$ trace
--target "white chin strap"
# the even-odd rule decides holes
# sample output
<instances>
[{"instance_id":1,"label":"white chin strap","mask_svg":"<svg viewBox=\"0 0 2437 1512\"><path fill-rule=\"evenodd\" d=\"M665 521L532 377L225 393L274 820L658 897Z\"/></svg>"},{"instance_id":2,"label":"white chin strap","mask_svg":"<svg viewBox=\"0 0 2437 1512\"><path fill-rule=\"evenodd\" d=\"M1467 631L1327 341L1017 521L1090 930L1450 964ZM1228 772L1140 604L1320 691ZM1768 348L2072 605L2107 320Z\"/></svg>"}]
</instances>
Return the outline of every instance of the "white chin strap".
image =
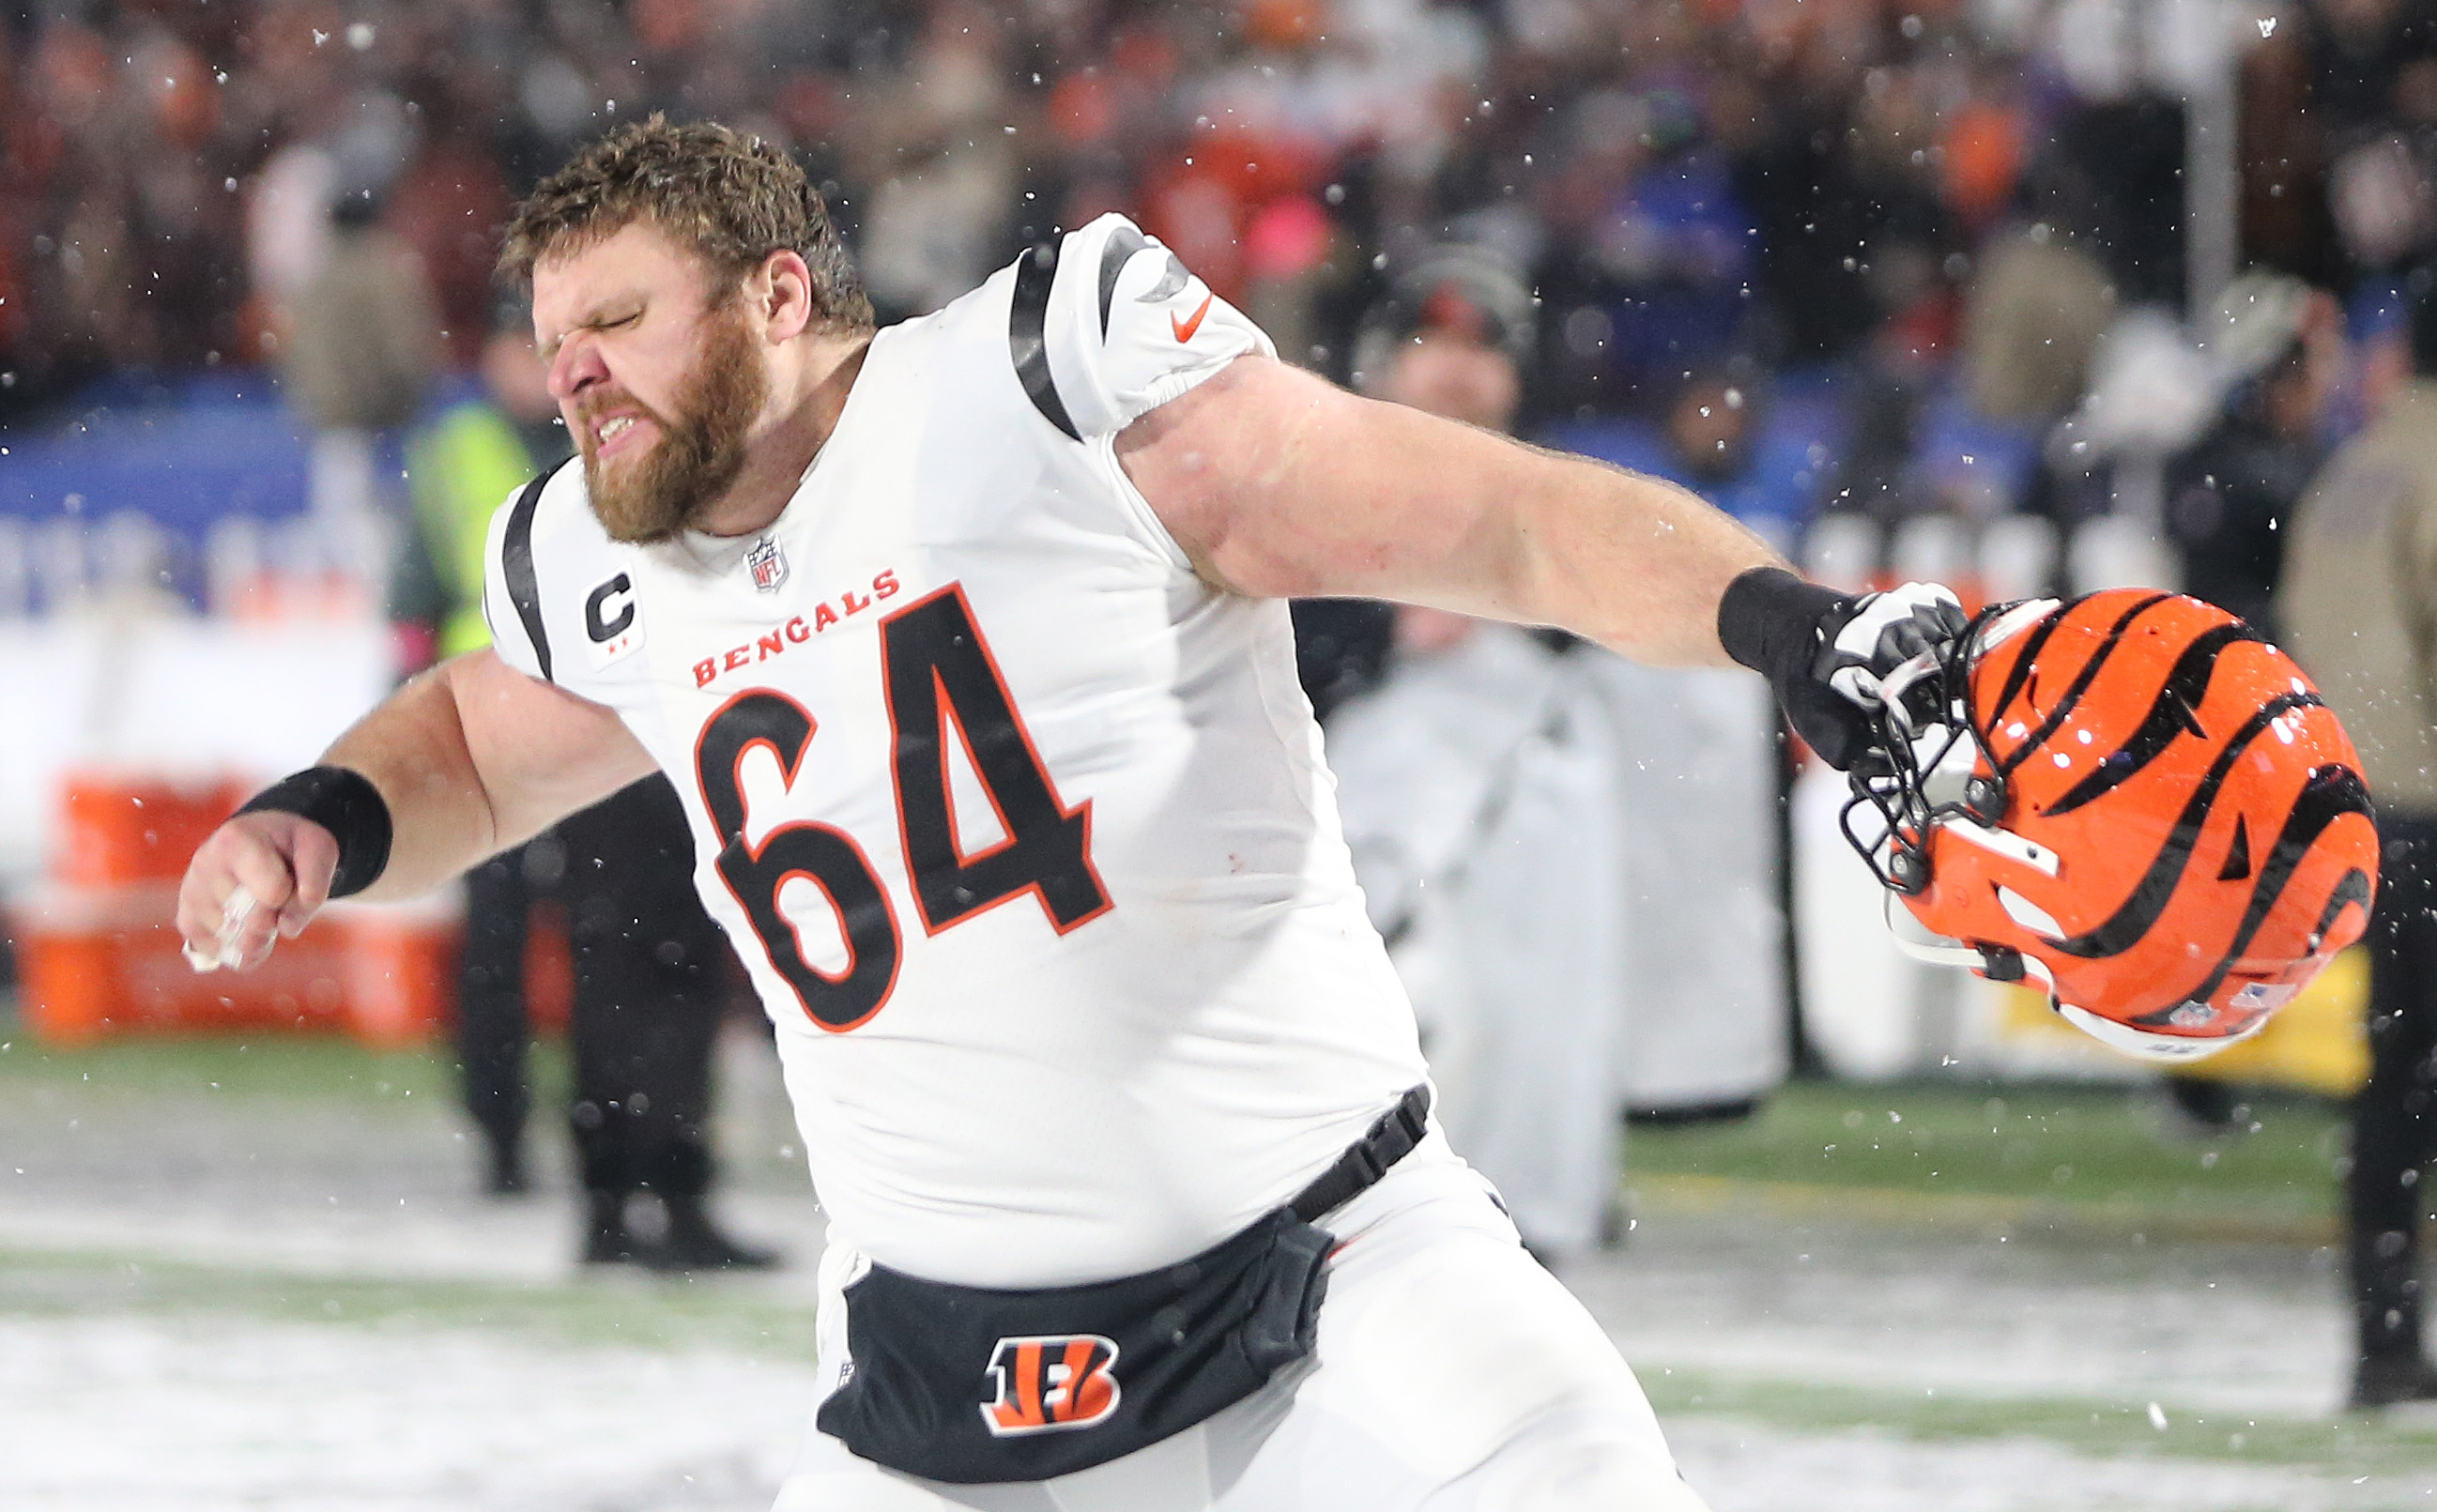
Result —
<instances>
[{"instance_id":1,"label":"white chin strap","mask_svg":"<svg viewBox=\"0 0 2437 1512\"><path fill-rule=\"evenodd\" d=\"M2208 1057L2260 1032L2270 1017L2265 1014L2237 1034L2203 1038L2155 1034L2106 1018L2075 1006L2053 1000L2056 1009L2066 1020L2114 1050L2141 1059L2160 1063L2187 1063Z\"/></svg>"},{"instance_id":2,"label":"white chin strap","mask_svg":"<svg viewBox=\"0 0 2437 1512\"><path fill-rule=\"evenodd\" d=\"M1895 894L1888 892L1882 896L1883 918L1897 947L1911 958L1932 965L1955 966L1985 973L1988 962L1979 950L1946 937L1906 932L1894 911ZM2045 965L2035 957L2025 953L2021 958L2026 973L2039 979L2043 984L2051 984ZM1908 912L1902 917L1919 927L1919 921Z\"/></svg>"},{"instance_id":3,"label":"white chin strap","mask_svg":"<svg viewBox=\"0 0 2437 1512\"><path fill-rule=\"evenodd\" d=\"M2239 1034L2210 1038L2156 1034L2106 1017L2058 999L2044 964L2032 955L2022 956L2027 985L2033 979L2047 989L2051 1007L2066 1021L2111 1049L2134 1058L2159 1064L2187 1063L2205 1058L2259 1033L2270 1016L2263 1015ZM1953 941L1928 941L1907 935L1896 923L1891 893L1882 901L1890 935L1905 955L1928 964L1961 967L1985 974L1987 962L1978 950Z\"/></svg>"},{"instance_id":4,"label":"white chin strap","mask_svg":"<svg viewBox=\"0 0 2437 1512\"><path fill-rule=\"evenodd\" d=\"M1883 893L1883 915L1890 935L1897 947L1909 957L1927 964L1959 967L1985 972L1987 962L1978 950L1941 937L1922 938L1908 934L1899 924L1894 912L1895 895L1891 892ZM2026 965L2034 965L2025 957Z\"/></svg>"}]
</instances>

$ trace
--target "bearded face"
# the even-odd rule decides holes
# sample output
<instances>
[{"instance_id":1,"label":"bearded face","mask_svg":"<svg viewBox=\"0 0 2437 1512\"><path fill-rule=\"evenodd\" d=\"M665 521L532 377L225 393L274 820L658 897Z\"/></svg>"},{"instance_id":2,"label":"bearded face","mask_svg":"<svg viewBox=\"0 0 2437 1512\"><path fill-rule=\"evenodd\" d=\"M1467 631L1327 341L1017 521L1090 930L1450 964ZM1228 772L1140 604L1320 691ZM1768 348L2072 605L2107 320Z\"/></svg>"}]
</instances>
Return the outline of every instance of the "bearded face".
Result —
<instances>
[{"instance_id":1,"label":"bearded face","mask_svg":"<svg viewBox=\"0 0 2437 1512\"><path fill-rule=\"evenodd\" d=\"M663 414L625 392L591 397L576 427L590 503L609 536L625 543L651 544L669 540L697 521L738 477L745 461L748 433L766 398L769 381L740 301L732 298L705 312L702 348L692 370L675 385L672 413ZM595 417L611 408L639 411L659 432L657 443L639 455L602 461Z\"/></svg>"}]
</instances>

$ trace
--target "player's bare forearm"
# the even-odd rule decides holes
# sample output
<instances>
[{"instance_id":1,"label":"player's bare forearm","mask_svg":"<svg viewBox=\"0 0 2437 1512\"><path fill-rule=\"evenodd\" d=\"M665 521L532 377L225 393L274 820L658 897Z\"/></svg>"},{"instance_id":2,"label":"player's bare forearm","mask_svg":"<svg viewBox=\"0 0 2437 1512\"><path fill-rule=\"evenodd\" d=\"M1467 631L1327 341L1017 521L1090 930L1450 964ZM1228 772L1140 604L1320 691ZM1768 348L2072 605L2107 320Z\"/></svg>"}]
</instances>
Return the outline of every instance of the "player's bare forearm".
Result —
<instances>
[{"instance_id":1,"label":"player's bare forearm","mask_svg":"<svg viewBox=\"0 0 2437 1512\"><path fill-rule=\"evenodd\" d=\"M612 712L513 670L487 650L451 659L407 684L333 743L322 762L361 772L379 791L391 812L393 837L388 866L363 896L373 899L403 898L426 894L491 854L530 838L553 822L617 791L653 769L650 758Z\"/></svg>"},{"instance_id":2,"label":"player's bare forearm","mask_svg":"<svg viewBox=\"0 0 2437 1512\"><path fill-rule=\"evenodd\" d=\"M1744 525L1676 484L1577 457L1521 447L1544 465L1517 478L1513 520L1521 538L1517 573L1529 621L1557 624L1648 664L1695 666L1731 664L1718 638L1718 604L1733 578L1755 566L1784 565L1776 552ZM1483 501L1498 497L1484 479Z\"/></svg>"},{"instance_id":3,"label":"player's bare forearm","mask_svg":"<svg viewBox=\"0 0 2437 1512\"><path fill-rule=\"evenodd\" d=\"M340 737L321 757L321 764L353 769L370 779L391 812L392 839L388 863L380 878L361 895L374 899L402 898L425 894L491 849L495 827L489 803L467 750L452 687L453 660L412 678Z\"/></svg>"},{"instance_id":4,"label":"player's bare forearm","mask_svg":"<svg viewBox=\"0 0 2437 1512\"><path fill-rule=\"evenodd\" d=\"M1118 438L1122 465L1208 579L1257 596L1351 595L1389 599L1518 622L1563 626L1644 662L1665 665L1725 664L1715 627L1719 596L1739 572L1780 560L1756 535L1683 488L1587 460L1552 453L1406 408L1363 399L1267 358L1243 357L1190 393L1150 412Z\"/></svg>"}]
</instances>

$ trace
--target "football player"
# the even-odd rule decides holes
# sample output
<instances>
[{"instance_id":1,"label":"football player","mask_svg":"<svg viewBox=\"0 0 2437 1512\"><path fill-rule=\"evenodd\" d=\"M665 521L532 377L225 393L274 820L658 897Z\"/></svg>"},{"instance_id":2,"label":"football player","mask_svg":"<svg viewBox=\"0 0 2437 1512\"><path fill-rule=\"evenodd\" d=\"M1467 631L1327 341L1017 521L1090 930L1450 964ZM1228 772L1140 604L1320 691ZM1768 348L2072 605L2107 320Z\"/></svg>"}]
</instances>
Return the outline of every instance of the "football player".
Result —
<instances>
[{"instance_id":1,"label":"football player","mask_svg":"<svg viewBox=\"0 0 2437 1512\"><path fill-rule=\"evenodd\" d=\"M486 607L496 643L419 677L210 837L184 881L179 926L201 964L247 965L336 896L408 897L657 768L675 780L694 831L699 891L740 948L774 1023L831 1237L821 1271L823 1400L780 1506L861 1509L1693 1508L1636 1381L1589 1315L1520 1249L1514 1228L1433 1125L1410 1009L1356 889L1315 728L1296 681L1286 596L1355 594L1569 630L1639 659L1762 669L1808 739L1839 763L1867 747L1873 680L1962 623L1950 595L1920 587L1856 601L1799 581L1753 535L1682 489L1348 393L1277 360L1264 336L1159 244L1113 215L1031 252L939 312L878 332L820 199L780 150L719 127L650 121L590 145L518 207L502 262L531 282L536 337L581 457L508 499L490 536Z\"/></svg>"}]
</instances>

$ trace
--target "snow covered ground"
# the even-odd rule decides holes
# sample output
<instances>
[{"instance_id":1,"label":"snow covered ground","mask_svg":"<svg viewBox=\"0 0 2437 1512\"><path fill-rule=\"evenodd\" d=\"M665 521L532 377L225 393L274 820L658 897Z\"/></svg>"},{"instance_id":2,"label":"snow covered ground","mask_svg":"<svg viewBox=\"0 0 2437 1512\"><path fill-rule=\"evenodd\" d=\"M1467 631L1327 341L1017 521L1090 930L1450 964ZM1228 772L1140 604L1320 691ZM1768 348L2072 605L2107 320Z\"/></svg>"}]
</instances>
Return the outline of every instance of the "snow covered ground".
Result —
<instances>
[{"instance_id":1,"label":"snow covered ground","mask_svg":"<svg viewBox=\"0 0 2437 1512\"><path fill-rule=\"evenodd\" d=\"M773 1077L745 1052L731 1057L720 1135L730 1173L720 1208L743 1235L789 1246L792 1264L775 1277L674 1281L573 1267L573 1207L552 1129L536 1129L546 1190L523 1203L486 1203L466 1191L473 1159L431 1086L267 1101L211 1088L94 1087L57 1079L0 1083L0 1506L14 1512L650 1512L763 1508L811 1409L810 1310L819 1219L794 1162ZM2324 1254L2306 1247L2053 1233L1921 1210L1913 1220L1807 1210L1758 1191L1644 1188L1628 1247L1569 1277L1639 1368L1691 1479L1718 1512L2387 1512L2437 1508L2437 1415L2367 1421L2337 1416L2344 1331Z\"/></svg>"}]
</instances>

